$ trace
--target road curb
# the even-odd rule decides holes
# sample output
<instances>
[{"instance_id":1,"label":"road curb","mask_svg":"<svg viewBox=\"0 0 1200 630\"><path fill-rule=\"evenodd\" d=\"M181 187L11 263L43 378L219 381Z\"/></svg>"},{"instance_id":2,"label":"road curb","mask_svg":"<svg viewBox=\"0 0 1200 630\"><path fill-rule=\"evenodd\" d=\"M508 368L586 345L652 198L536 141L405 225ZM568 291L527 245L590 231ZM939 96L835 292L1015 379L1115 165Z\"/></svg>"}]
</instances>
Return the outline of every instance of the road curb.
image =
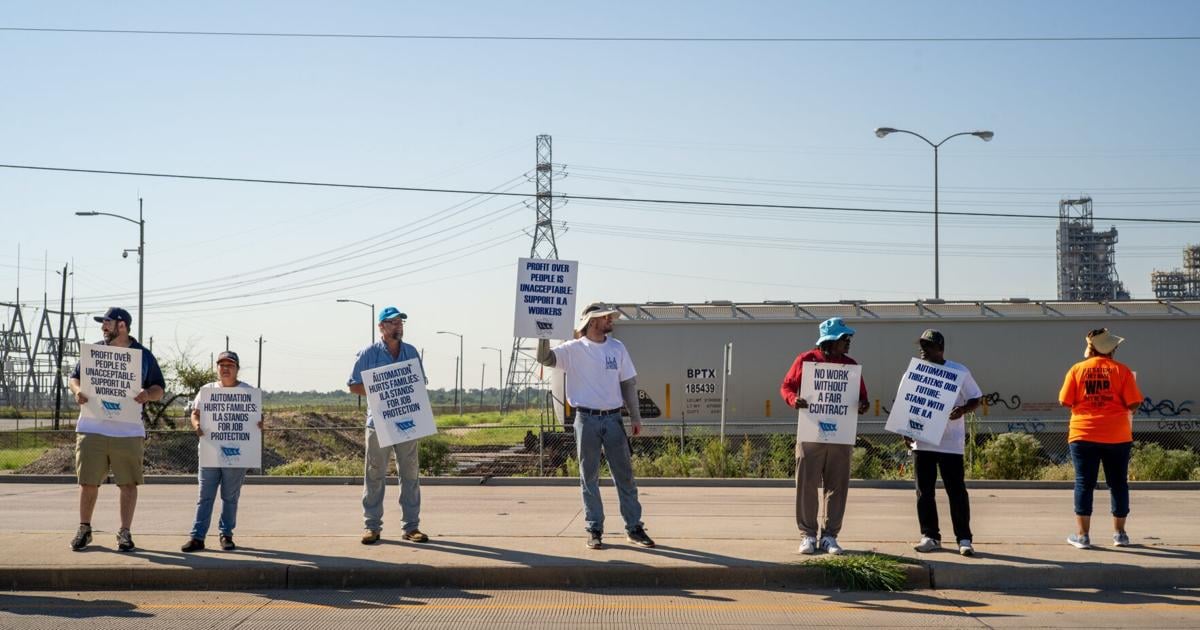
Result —
<instances>
[{"instance_id":1,"label":"road curb","mask_svg":"<svg viewBox=\"0 0 1200 630\"><path fill-rule=\"evenodd\" d=\"M722 589L778 588L809 590L832 588L822 568L798 562L739 566L683 567L652 567L616 564L596 568L595 564L530 567L438 567L415 564L397 564L387 567L322 567L256 563L235 567L40 567L0 568L0 583L6 590L216 590L390 588L655 588ZM931 589L931 574L927 566L906 564L907 589Z\"/></svg>"}]
</instances>

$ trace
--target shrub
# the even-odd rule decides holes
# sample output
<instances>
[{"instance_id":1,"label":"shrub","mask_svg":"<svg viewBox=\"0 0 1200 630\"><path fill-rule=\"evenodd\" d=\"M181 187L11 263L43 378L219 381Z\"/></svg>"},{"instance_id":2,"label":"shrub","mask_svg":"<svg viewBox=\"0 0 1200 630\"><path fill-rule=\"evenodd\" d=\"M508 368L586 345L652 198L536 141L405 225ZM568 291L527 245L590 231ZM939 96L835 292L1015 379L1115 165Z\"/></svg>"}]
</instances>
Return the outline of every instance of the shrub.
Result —
<instances>
[{"instance_id":1,"label":"shrub","mask_svg":"<svg viewBox=\"0 0 1200 630\"><path fill-rule=\"evenodd\" d=\"M453 470L454 462L450 455L449 445L445 439L439 435L435 435L424 438L419 441L419 458L421 472L428 475L443 475Z\"/></svg>"},{"instance_id":2,"label":"shrub","mask_svg":"<svg viewBox=\"0 0 1200 630\"><path fill-rule=\"evenodd\" d=\"M982 478L991 479L1036 479L1038 474L1040 443L1033 436L1023 433L1004 433L993 438L984 446L979 454L982 460Z\"/></svg>"},{"instance_id":3,"label":"shrub","mask_svg":"<svg viewBox=\"0 0 1200 630\"><path fill-rule=\"evenodd\" d=\"M333 459L331 460L298 460L268 469L267 474L273 476L361 476L363 472L363 463L361 459Z\"/></svg>"},{"instance_id":4,"label":"shrub","mask_svg":"<svg viewBox=\"0 0 1200 630\"><path fill-rule=\"evenodd\" d=\"M846 590L875 590L898 591L903 589L907 580L906 570L897 558L879 554L870 553L861 555L851 555L829 556L806 562L823 569L827 585Z\"/></svg>"},{"instance_id":5,"label":"shrub","mask_svg":"<svg viewBox=\"0 0 1200 630\"><path fill-rule=\"evenodd\" d=\"M710 438L703 447L701 454L701 464L705 476L715 478L740 477L744 475L744 462L738 457L731 454L719 438Z\"/></svg>"},{"instance_id":6,"label":"shrub","mask_svg":"<svg viewBox=\"0 0 1200 630\"><path fill-rule=\"evenodd\" d=\"M663 477L687 477L692 476L694 470L700 467L698 459L694 454L682 452L677 441L669 440L661 455L653 461L659 475Z\"/></svg>"},{"instance_id":7,"label":"shrub","mask_svg":"<svg viewBox=\"0 0 1200 630\"><path fill-rule=\"evenodd\" d=\"M794 434L771 434L768 439L768 460L766 465L765 476L773 478L789 478L795 475L795 457L796 439Z\"/></svg>"},{"instance_id":8,"label":"shrub","mask_svg":"<svg viewBox=\"0 0 1200 630\"><path fill-rule=\"evenodd\" d=\"M1200 465L1200 460L1191 449L1176 449L1168 450L1155 443L1139 443L1134 444L1129 465L1129 477L1134 480L1187 480L1196 466Z\"/></svg>"},{"instance_id":9,"label":"shrub","mask_svg":"<svg viewBox=\"0 0 1200 630\"><path fill-rule=\"evenodd\" d=\"M1039 470L1038 479L1049 481L1074 481L1075 477L1075 470L1073 464L1069 463L1053 464L1044 466Z\"/></svg>"},{"instance_id":10,"label":"shrub","mask_svg":"<svg viewBox=\"0 0 1200 630\"><path fill-rule=\"evenodd\" d=\"M881 479L883 476L883 466L878 457L863 447L855 447L852 452L850 477L856 479Z\"/></svg>"}]
</instances>

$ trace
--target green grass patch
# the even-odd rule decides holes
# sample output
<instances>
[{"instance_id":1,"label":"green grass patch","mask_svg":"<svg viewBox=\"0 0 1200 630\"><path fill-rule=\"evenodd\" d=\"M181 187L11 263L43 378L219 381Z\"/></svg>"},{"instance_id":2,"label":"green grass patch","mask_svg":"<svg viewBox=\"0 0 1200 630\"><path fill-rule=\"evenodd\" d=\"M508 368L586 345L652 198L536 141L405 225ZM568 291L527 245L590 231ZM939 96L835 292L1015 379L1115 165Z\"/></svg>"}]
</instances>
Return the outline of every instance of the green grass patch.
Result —
<instances>
[{"instance_id":1,"label":"green grass patch","mask_svg":"<svg viewBox=\"0 0 1200 630\"><path fill-rule=\"evenodd\" d=\"M0 449L0 470L16 470L25 466L40 458L50 448L47 446L41 446L37 447Z\"/></svg>"},{"instance_id":2,"label":"green grass patch","mask_svg":"<svg viewBox=\"0 0 1200 630\"><path fill-rule=\"evenodd\" d=\"M805 564L823 568L826 584L843 590L862 591L900 591L906 586L907 576L903 563L895 557L871 553L864 554L829 556L809 561Z\"/></svg>"},{"instance_id":3,"label":"green grass patch","mask_svg":"<svg viewBox=\"0 0 1200 630\"><path fill-rule=\"evenodd\" d=\"M335 459L318 461L304 460L295 461L279 466L273 467L267 471L267 475L278 476L361 476L363 472L363 459Z\"/></svg>"}]
</instances>

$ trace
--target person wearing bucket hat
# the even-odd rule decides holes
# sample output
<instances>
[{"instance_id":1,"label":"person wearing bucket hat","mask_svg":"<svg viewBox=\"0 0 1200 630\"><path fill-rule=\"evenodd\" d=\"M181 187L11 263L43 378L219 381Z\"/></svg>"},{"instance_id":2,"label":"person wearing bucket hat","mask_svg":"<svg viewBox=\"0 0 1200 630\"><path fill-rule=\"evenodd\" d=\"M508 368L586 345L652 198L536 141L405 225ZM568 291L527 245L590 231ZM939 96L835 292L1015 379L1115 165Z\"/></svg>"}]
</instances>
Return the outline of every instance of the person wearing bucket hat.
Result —
<instances>
[{"instance_id":1,"label":"person wearing bucket hat","mask_svg":"<svg viewBox=\"0 0 1200 630\"><path fill-rule=\"evenodd\" d=\"M913 451L914 475L916 488L918 521L922 538L913 548L919 552L931 552L942 548L938 512L935 496L937 478L940 471L945 491L949 501L952 525L959 553L964 556L974 556L973 535L970 528L970 503L965 481L964 459L966 432L964 416L977 408L982 398L982 392L968 368L962 364L945 358L945 337L939 330L927 329L921 333L917 341L919 356L922 360L945 366L962 374L944 434L939 444L904 439Z\"/></svg>"},{"instance_id":2,"label":"person wearing bucket hat","mask_svg":"<svg viewBox=\"0 0 1200 630\"><path fill-rule=\"evenodd\" d=\"M1113 545L1121 547L1131 544L1125 526L1129 510L1128 466L1132 447L1132 415L1140 406L1144 399L1133 372L1129 367L1112 358L1123 339L1103 328L1090 331L1085 338L1084 361L1074 364L1066 374L1059 396L1060 404L1071 409L1068 440L1075 471L1074 504L1077 531L1067 538L1067 542L1079 549L1091 548L1090 525L1093 503L1093 496L1101 464L1109 491L1114 530Z\"/></svg>"},{"instance_id":3,"label":"person wearing bucket hat","mask_svg":"<svg viewBox=\"0 0 1200 630\"><path fill-rule=\"evenodd\" d=\"M224 551L233 551L236 547L233 538L241 490L247 473L247 467L216 467L200 466L198 470L198 497L194 522L188 541L181 547L181 551L188 553L204 550L206 536L210 526L214 504L219 489L222 503L221 515L218 522L220 546ZM200 389L225 388L238 388L254 390L253 386L238 379L240 368L240 358L236 352L227 350L218 354L215 360L218 380L204 385ZM190 416L191 424L198 437L203 435L200 410L201 397L197 391ZM264 427L261 418L257 424L259 431Z\"/></svg>"},{"instance_id":4,"label":"person wearing bucket hat","mask_svg":"<svg viewBox=\"0 0 1200 630\"><path fill-rule=\"evenodd\" d=\"M576 328L577 338L550 349L547 339L538 340L537 360L544 366L558 368L565 372L567 402L575 409L574 431L579 459L581 491L584 507L585 529L589 535L585 545L590 549L601 549L604 515L599 488L599 476L601 453L607 459L618 495L619 504L629 542L642 547L654 547L655 543L646 533L641 517L642 511L632 468L631 447L622 422L622 406L629 412L633 434L638 435L642 426L636 386L636 370L623 343L609 335L620 312L601 303L592 303L584 309Z\"/></svg>"},{"instance_id":5,"label":"person wearing bucket hat","mask_svg":"<svg viewBox=\"0 0 1200 630\"><path fill-rule=\"evenodd\" d=\"M119 491L120 527L117 532L117 549L124 552L132 551L135 547L130 531L136 507L139 485L143 483L143 455L146 431L143 422L121 422L105 418L85 404L89 399L83 390L81 363L77 363L70 376L68 386L80 408L76 429L77 435L75 454L76 471L80 488L80 525L71 543L72 550L81 551L92 542L91 520L101 485L111 472ZM100 323L103 339L96 344L141 351L141 373L140 390L133 399L142 408L144 420L144 405L149 402L161 400L165 392L165 380L153 353L129 335L132 318L126 309L111 306L104 315L93 318Z\"/></svg>"},{"instance_id":6,"label":"person wearing bucket hat","mask_svg":"<svg viewBox=\"0 0 1200 630\"><path fill-rule=\"evenodd\" d=\"M835 556L843 552L837 540L844 516L850 477L850 463L853 445L816 442L799 442L796 447L796 521L802 535L799 553L812 554L819 548ZM823 321L819 326L816 347L798 355L781 383L780 394L790 407L798 409L807 407L807 401L798 396L805 363L832 363L856 365L856 361L847 355L855 331L844 323L843 318L835 317ZM860 379L858 414L865 413L870 406L864 379ZM824 521L818 522L818 514L824 514ZM824 491L818 496L818 487Z\"/></svg>"},{"instance_id":7,"label":"person wearing bucket hat","mask_svg":"<svg viewBox=\"0 0 1200 630\"><path fill-rule=\"evenodd\" d=\"M419 543L428 541L428 536L419 529L421 498L419 478L419 440L413 440L386 447L380 447L371 411L368 405L366 417L365 456L362 502L364 518L364 531L361 538L362 544L369 545L379 542L383 523L385 489L390 455L395 454L400 485L399 503L401 508L402 540ZM407 315L394 306L387 306L380 311L377 318L380 340L359 352L347 384L351 393L366 397L367 392L361 376L364 371L400 362L416 359L424 377L420 354L415 347L403 341L404 326Z\"/></svg>"}]
</instances>

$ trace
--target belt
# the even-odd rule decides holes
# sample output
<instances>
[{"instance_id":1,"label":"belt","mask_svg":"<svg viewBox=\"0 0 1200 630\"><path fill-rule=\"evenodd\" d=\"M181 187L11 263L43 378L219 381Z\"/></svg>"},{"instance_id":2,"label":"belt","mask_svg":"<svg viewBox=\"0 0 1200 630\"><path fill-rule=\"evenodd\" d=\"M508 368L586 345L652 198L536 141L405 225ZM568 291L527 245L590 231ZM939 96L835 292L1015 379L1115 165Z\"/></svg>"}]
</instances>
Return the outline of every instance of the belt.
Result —
<instances>
[{"instance_id":1,"label":"belt","mask_svg":"<svg viewBox=\"0 0 1200 630\"><path fill-rule=\"evenodd\" d=\"M584 407L574 407L577 412L589 415L606 415L618 413L623 409L621 407L604 410L593 409Z\"/></svg>"}]
</instances>

